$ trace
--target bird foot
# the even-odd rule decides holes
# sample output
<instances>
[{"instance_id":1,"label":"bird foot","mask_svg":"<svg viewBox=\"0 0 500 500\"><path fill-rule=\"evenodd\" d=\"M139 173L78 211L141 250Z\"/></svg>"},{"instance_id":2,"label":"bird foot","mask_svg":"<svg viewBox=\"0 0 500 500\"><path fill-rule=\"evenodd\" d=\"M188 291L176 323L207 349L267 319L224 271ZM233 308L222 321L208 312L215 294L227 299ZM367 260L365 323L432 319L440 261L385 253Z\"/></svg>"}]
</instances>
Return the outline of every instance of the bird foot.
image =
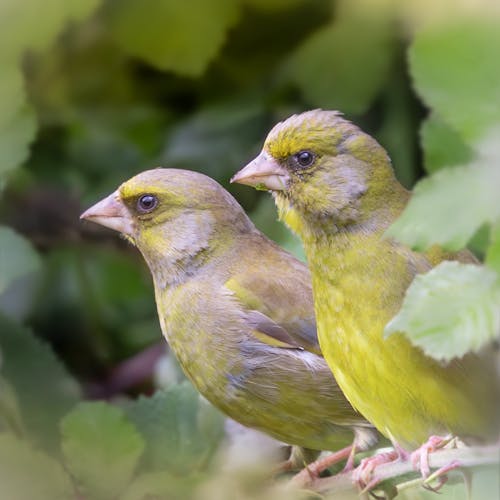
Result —
<instances>
[{"instance_id":1,"label":"bird foot","mask_svg":"<svg viewBox=\"0 0 500 500\"><path fill-rule=\"evenodd\" d=\"M401 458L397 450L390 450L392 451L380 453L371 457L364 458L359 465L354 471L352 475L353 482L361 489L361 494L366 493L380 482L380 480L374 473L375 468L380 465L392 462Z\"/></svg>"},{"instance_id":2,"label":"bird foot","mask_svg":"<svg viewBox=\"0 0 500 500\"><path fill-rule=\"evenodd\" d=\"M431 472L429 464L429 454L448 445L453 439L451 436L442 437L438 436L431 436L426 443L425 443L416 450L410 454L410 459L415 470L419 470L423 478L426 479L429 477Z\"/></svg>"},{"instance_id":3,"label":"bird foot","mask_svg":"<svg viewBox=\"0 0 500 500\"><path fill-rule=\"evenodd\" d=\"M321 473L333 465L345 459L347 459L345 470L350 464L351 470L354 458L355 446L351 445L328 455L307 465L304 469L294 476L291 480L291 484L298 487L305 487L319 478Z\"/></svg>"}]
</instances>

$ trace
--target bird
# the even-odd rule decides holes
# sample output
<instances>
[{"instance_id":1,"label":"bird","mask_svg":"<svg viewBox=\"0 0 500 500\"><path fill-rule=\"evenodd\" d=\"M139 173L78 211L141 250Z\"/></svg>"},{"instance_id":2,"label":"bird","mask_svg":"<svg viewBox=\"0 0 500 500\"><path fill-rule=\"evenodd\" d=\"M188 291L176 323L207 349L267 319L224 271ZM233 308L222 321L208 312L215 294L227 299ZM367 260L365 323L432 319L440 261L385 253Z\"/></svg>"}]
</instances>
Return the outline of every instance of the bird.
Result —
<instances>
[{"instance_id":1,"label":"bird","mask_svg":"<svg viewBox=\"0 0 500 500\"><path fill-rule=\"evenodd\" d=\"M312 279L319 344L337 382L352 405L385 436L391 440L400 459L409 451L422 451L420 466L423 475L428 475L428 466L423 463L428 453L452 436L460 437L464 442L486 442L498 435L498 405L499 387L492 348L478 354L471 353L445 364L426 355L401 332L384 338L384 327L399 311L406 291L417 274L426 272L446 259L475 265L476 258L467 250L451 253L435 245L423 253L415 251L385 234L407 205L411 195L397 180L388 154L378 142L337 111L317 109L293 115L274 126L265 139L262 151L248 164L234 175L231 181L271 191L281 220L302 240Z\"/></svg>"},{"instance_id":2,"label":"bird","mask_svg":"<svg viewBox=\"0 0 500 500\"><path fill-rule=\"evenodd\" d=\"M120 185L118 189L83 213L80 217L119 232L140 251L151 272L161 330L186 375L203 396L226 415L245 426L259 430L283 442L310 450L343 450L339 458L352 458L353 451L370 448L378 439L376 431L346 400L321 353L317 337L310 275L307 266L258 231L236 200L217 182L204 174L180 169L156 168L138 174Z\"/></svg>"}]
</instances>

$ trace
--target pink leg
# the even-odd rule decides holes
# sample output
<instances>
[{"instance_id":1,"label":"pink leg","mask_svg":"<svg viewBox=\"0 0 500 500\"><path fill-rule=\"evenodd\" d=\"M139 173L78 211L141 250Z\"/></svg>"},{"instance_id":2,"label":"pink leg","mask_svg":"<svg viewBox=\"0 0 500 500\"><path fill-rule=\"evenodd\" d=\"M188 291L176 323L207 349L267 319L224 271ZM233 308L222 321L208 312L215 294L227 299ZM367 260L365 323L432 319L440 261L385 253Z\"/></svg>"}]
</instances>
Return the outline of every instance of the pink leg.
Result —
<instances>
[{"instance_id":1,"label":"pink leg","mask_svg":"<svg viewBox=\"0 0 500 500\"><path fill-rule=\"evenodd\" d=\"M349 460L353 461L355 445L349 446L330 454L323 458L309 464L301 471L292 478L291 482L296 485L302 487L319 478L319 474L331 466L345 459L346 459L349 464Z\"/></svg>"},{"instance_id":2,"label":"pink leg","mask_svg":"<svg viewBox=\"0 0 500 500\"><path fill-rule=\"evenodd\" d=\"M375 476L374 473L375 468L379 465L392 462L400 458L399 451L393 450L389 452L380 453L371 457L364 458L358 467L353 471L353 480L362 490L362 492L366 492L379 483L380 479Z\"/></svg>"},{"instance_id":3,"label":"pink leg","mask_svg":"<svg viewBox=\"0 0 500 500\"><path fill-rule=\"evenodd\" d=\"M428 478L430 474L429 458L429 454L447 445L452 439L450 436L445 437L435 436L431 436L426 443L410 454L410 457L413 467L420 470L421 474L424 479Z\"/></svg>"}]
</instances>

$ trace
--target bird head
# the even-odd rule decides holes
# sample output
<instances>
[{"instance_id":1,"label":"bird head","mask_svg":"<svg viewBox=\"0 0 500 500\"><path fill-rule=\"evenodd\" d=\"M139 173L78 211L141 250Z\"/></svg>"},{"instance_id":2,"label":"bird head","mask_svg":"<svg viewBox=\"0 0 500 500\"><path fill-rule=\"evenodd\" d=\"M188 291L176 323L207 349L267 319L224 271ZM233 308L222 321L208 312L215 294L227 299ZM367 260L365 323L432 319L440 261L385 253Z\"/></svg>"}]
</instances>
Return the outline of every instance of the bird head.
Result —
<instances>
[{"instance_id":1,"label":"bird head","mask_svg":"<svg viewBox=\"0 0 500 500\"><path fill-rule=\"evenodd\" d=\"M299 223L297 217L313 218L318 221L327 219L339 226L359 221L370 207L364 205L377 194L380 188L387 184L386 180L394 178L387 153L374 139L344 118L336 111L327 111L318 109L295 115L276 125L267 136L261 153L230 180L273 192L282 219L295 231Z\"/></svg>"},{"instance_id":2,"label":"bird head","mask_svg":"<svg viewBox=\"0 0 500 500\"><path fill-rule=\"evenodd\" d=\"M154 274L154 269L165 269L175 264L179 267L189 268L188 261L195 259L202 253L205 258L209 252L215 252L222 244L228 244L238 232L250 231L254 227L236 200L214 180L198 172L174 169L157 168L143 172L123 183L118 189L83 213L80 217L120 232L140 250Z\"/></svg>"}]
</instances>

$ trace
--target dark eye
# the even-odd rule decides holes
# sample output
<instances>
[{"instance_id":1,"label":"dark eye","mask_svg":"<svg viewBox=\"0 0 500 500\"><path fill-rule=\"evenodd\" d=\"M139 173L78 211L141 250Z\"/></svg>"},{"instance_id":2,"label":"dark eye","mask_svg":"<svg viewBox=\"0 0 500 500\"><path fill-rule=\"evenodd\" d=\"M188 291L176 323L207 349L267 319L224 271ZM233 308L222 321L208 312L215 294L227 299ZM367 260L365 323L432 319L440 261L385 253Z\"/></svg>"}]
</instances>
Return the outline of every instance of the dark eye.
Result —
<instances>
[{"instance_id":1,"label":"dark eye","mask_svg":"<svg viewBox=\"0 0 500 500\"><path fill-rule=\"evenodd\" d=\"M294 158L298 164L302 167L306 167L311 165L314 161L315 157L313 153L309 151L300 151L300 152L294 155Z\"/></svg>"},{"instance_id":2,"label":"dark eye","mask_svg":"<svg viewBox=\"0 0 500 500\"><path fill-rule=\"evenodd\" d=\"M137 203L137 210L141 213L147 213L153 210L158 205L158 200L156 196L148 194L145 194L138 198Z\"/></svg>"}]
</instances>

